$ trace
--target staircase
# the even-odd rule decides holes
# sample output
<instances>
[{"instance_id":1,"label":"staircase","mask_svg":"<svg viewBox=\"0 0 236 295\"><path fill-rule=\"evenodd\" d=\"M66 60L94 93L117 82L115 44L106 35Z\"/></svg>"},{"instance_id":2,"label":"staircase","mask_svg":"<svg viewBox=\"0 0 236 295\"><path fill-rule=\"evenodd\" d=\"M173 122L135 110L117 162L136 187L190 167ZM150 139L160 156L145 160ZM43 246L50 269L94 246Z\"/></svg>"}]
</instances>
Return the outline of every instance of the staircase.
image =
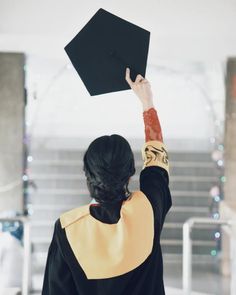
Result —
<instances>
[{"instance_id":1,"label":"staircase","mask_svg":"<svg viewBox=\"0 0 236 295\"><path fill-rule=\"evenodd\" d=\"M43 275L48 247L51 240L54 222L59 217L61 213L73 208L90 202L85 179L82 167L82 159L84 151L45 149L34 149L31 153L33 157L33 161L29 163L30 178L33 179L37 186L37 190L30 188L30 202L32 203L33 213L31 217L32 223L32 242L33 246L32 263L33 290L41 290ZM173 206L167 216L162 234L161 241L164 257L164 259L171 261L180 261L182 253L182 225L189 217L209 217L209 209L211 202L211 198L209 195L209 190L214 184L218 182L218 172L213 162L212 162L210 153L204 152L198 153L194 152L170 152L170 187L172 194ZM198 227L193 231L193 254L196 259L204 261L211 256L211 251L217 247L216 243L214 240L215 226L210 225ZM137 190L139 186L139 174L143 165L140 152L135 152L136 168L136 174L132 178L130 185L130 190Z\"/></svg>"}]
</instances>

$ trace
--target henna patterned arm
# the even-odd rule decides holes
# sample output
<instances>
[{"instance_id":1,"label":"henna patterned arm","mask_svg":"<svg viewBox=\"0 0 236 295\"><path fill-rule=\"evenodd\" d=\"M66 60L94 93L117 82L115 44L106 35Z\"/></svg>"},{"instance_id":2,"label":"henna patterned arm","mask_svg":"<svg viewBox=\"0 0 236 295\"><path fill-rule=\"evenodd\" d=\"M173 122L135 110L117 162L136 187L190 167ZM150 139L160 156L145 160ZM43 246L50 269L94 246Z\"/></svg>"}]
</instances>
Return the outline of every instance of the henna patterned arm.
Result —
<instances>
[{"instance_id":1,"label":"henna patterned arm","mask_svg":"<svg viewBox=\"0 0 236 295\"><path fill-rule=\"evenodd\" d=\"M145 135L146 141L142 151L142 156L144 161L144 165L143 168L151 166L156 166L160 167L164 169L169 173L169 166L168 153L163 141L162 133L160 123L157 114L156 110L154 108L150 108L149 110L143 112L143 115L145 127Z\"/></svg>"},{"instance_id":2,"label":"henna patterned arm","mask_svg":"<svg viewBox=\"0 0 236 295\"><path fill-rule=\"evenodd\" d=\"M168 173L169 175L169 166L168 153L166 148L164 144L160 141L150 141L146 142L142 150L142 155L144 162L143 169L146 167L153 166L157 166L162 168L166 170Z\"/></svg>"},{"instance_id":3,"label":"henna patterned arm","mask_svg":"<svg viewBox=\"0 0 236 295\"><path fill-rule=\"evenodd\" d=\"M155 109L153 108L151 108L146 111L143 112L143 116L145 128L145 137L146 141L157 140L163 142L161 127L157 113Z\"/></svg>"},{"instance_id":4,"label":"henna patterned arm","mask_svg":"<svg viewBox=\"0 0 236 295\"><path fill-rule=\"evenodd\" d=\"M170 208L172 204L172 200L171 195L169 188L169 166L168 153L163 141L160 124L156 113L155 109L149 109L144 115L146 141L143 147L142 151L142 155L144 162L143 169L140 174L140 189L147 197L151 203L153 207L154 211L155 220L159 226L160 232L162 228L166 215Z\"/></svg>"}]
</instances>

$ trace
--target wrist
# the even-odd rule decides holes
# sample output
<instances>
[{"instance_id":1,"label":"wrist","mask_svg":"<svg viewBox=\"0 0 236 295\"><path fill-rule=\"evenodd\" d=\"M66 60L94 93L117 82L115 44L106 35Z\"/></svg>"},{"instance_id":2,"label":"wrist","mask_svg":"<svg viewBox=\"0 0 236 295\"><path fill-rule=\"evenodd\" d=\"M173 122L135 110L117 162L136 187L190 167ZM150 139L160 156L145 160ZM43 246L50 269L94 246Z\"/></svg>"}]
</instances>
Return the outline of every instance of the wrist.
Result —
<instances>
[{"instance_id":1,"label":"wrist","mask_svg":"<svg viewBox=\"0 0 236 295\"><path fill-rule=\"evenodd\" d=\"M143 111L146 111L150 109L150 108L154 108L154 105L152 101L148 102L142 103Z\"/></svg>"}]
</instances>

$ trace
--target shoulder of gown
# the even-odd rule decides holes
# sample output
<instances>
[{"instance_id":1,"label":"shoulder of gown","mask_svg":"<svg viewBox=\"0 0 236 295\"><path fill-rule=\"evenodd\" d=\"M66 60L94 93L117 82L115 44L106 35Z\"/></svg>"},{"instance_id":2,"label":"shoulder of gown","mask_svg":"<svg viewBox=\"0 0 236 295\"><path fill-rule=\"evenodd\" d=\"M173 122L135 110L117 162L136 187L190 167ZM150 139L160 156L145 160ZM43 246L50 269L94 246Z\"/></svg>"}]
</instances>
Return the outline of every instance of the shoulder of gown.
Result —
<instances>
[{"instance_id":1,"label":"shoulder of gown","mask_svg":"<svg viewBox=\"0 0 236 295\"><path fill-rule=\"evenodd\" d=\"M70 225L82 218L88 215L89 213L89 208L90 204L87 204L87 205L76 208L73 209L62 214L59 219L62 228L65 228Z\"/></svg>"}]
</instances>

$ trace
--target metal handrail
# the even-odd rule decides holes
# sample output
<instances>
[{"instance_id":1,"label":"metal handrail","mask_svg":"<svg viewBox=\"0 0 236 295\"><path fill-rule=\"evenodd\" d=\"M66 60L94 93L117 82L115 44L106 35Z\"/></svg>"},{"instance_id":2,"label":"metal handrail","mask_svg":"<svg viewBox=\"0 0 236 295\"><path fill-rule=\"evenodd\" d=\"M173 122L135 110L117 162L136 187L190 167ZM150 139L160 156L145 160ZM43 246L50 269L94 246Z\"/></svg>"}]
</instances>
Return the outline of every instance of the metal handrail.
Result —
<instances>
[{"instance_id":1,"label":"metal handrail","mask_svg":"<svg viewBox=\"0 0 236 295\"><path fill-rule=\"evenodd\" d=\"M222 226L226 226L231 227L233 223L229 220L215 220L211 218L190 218L184 223L183 228L183 282L182 280L184 295L190 295L192 290L192 246L191 231L192 229L195 224L214 224Z\"/></svg>"},{"instance_id":2,"label":"metal handrail","mask_svg":"<svg viewBox=\"0 0 236 295\"><path fill-rule=\"evenodd\" d=\"M23 263L22 282L22 295L28 295L29 293L30 285L31 281L30 279L31 253L31 249L30 230L30 224L29 220L25 217L17 217L13 218L0 218L0 223L9 221L10 222L21 222L23 226L23 234L24 232L23 239L24 249L24 253L23 258L24 256Z\"/></svg>"}]
</instances>

